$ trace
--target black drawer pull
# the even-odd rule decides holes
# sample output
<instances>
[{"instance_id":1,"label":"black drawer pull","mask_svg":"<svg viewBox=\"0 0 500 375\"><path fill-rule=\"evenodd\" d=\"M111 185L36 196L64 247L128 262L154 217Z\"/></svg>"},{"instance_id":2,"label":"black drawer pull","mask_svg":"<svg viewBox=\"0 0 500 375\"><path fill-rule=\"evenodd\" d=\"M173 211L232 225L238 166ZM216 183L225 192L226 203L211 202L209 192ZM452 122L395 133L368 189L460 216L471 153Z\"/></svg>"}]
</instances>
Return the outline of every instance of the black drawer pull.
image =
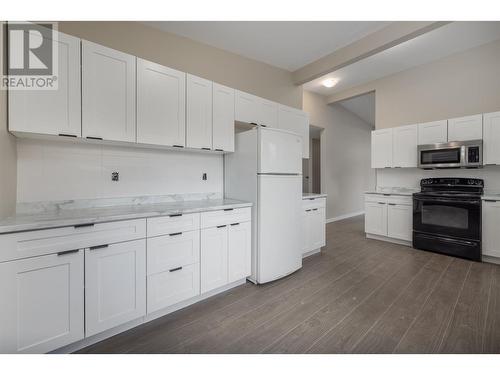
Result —
<instances>
[{"instance_id":1,"label":"black drawer pull","mask_svg":"<svg viewBox=\"0 0 500 375\"><path fill-rule=\"evenodd\" d=\"M182 145L172 145L172 147L180 148L184 148L184 146Z\"/></svg>"},{"instance_id":2,"label":"black drawer pull","mask_svg":"<svg viewBox=\"0 0 500 375\"><path fill-rule=\"evenodd\" d=\"M95 225L92 223L88 223L86 224L82 224L74 225L74 227L75 229L87 227L92 227Z\"/></svg>"},{"instance_id":3,"label":"black drawer pull","mask_svg":"<svg viewBox=\"0 0 500 375\"><path fill-rule=\"evenodd\" d=\"M172 214L168 216L170 217L179 217L183 215L180 213L178 214Z\"/></svg>"},{"instance_id":4,"label":"black drawer pull","mask_svg":"<svg viewBox=\"0 0 500 375\"><path fill-rule=\"evenodd\" d=\"M379 204L385 204L385 202L376 202Z\"/></svg>"},{"instance_id":5,"label":"black drawer pull","mask_svg":"<svg viewBox=\"0 0 500 375\"><path fill-rule=\"evenodd\" d=\"M319 210L317 209L319 208L315 208L311 210L316 211Z\"/></svg>"},{"instance_id":6,"label":"black drawer pull","mask_svg":"<svg viewBox=\"0 0 500 375\"><path fill-rule=\"evenodd\" d=\"M306 209L306 212L309 212L313 209Z\"/></svg>"},{"instance_id":7,"label":"black drawer pull","mask_svg":"<svg viewBox=\"0 0 500 375\"><path fill-rule=\"evenodd\" d=\"M261 124L261 127L267 127L267 125Z\"/></svg>"},{"instance_id":8,"label":"black drawer pull","mask_svg":"<svg viewBox=\"0 0 500 375\"><path fill-rule=\"evenodd\" d=\"M110 245L106 244L105 245L101 245L95 246L89 248L90 250L94 250L106 248Z\"/></svg>"},{"instance_id":9,"label":"black drawer pull","mask_svg":"<svg viewBox=\"0 0 500 375\"><path fill-rule=\"evenodd\" d=\"M396 204L394 203L388 203L388 205L392 206L396 206Z\"/></svg>"},{"instance_id":10,"label":"black drawer pull","mask_svg":"<svg viewBox=\"0 0 500 375\"><path fill-rule=\"evenodd\" d=\"M172 233L168 235L170 236L175 236L182 235L182 232L175 232L177 233Z\"/></svg>"},{"instance_id":11,"label":"black drawer pull","mask_svg":"<svg viewBox=\"0 0 500 375\"><path fill-rule=\"evenodd\" d=\"M315 198L306 198L309 200L315 200Z\"/></svg>"},{"instance_id":12,"label":"black drawer pull","mask_svg":"<svg viewBox=\"0 0 500 375\"><path fill-rule=\"evenodd\" d=\"M203 147L200 149L205 150L211 150L211 148Z\"/></svg>"},{"instance_id":13,"label":"black drawer pull","mask_svg":"<svg viewBox=\"0 0 500 375\"><path fill-rule=\"evenodd\" d=\"M231 211L235 209L232 208L226 208L228 209L223 209L223 211Z\"/></svg>"},{"instance_id":14,"label":"black drawer pull","mask_svg":"<svg viewBox=\"0 0 500 375\"><path fill-rule=\"evenodd\" d=\"M75 138L78 136L76 135L69 134L59 133L58 136L65 137L70 137Z\"/></svg>"},{"instance_id":15,"label":"black drawer pull","mask_svg":"<svg viewBox=\"0 0 500 375\"><path fill-rule=\"evenodd\" d=\"M79 249L73 249L75 250L71 250L59 252L58 251L57 256L60 256L68 254L74 253L79 251Z\"/></svg>"},{"instance_id":16,"label":"black drawer pull","mask_svg":"<svg viewBox=\"0 0 500 375\"><path fill-rule=\"evenodd\" d=\"M225 150L218 148L214 150L217 151L221 151L221 152Z\"/></svg>"},{"instance_id":17,"label":"black drawer pull","mask_svg":"<svg viewBox=\"0 0 500 375\"><path fill-rule=\"evenodd\" d=\"M221 225L217 226L217 228L223 228L227 226L228 225Z\"/></svg>"},{"instance_id":18,"label":"black drawer pull","mask_svg":"<svg viewBox=\"0 0 500 375\"><path fill-rule=\"evenodd\" d=\"M236 226L241 224L239 223L234 223L230 224L232 226Z\"/></svg>"},{"instance_id":19,"label":"black drawer pull","mask_svg":"<svg viewBox=\"0 0 500 375\"><path fill-rule=\"evenodd\" d=\"M499 202L496 200L484 199L484 202L490 202L494 203L495 202Z\"/></svg>"},{"instance_id":20,"label":"black drawer pull","mask_svg":"<svg viewBox=\"0 0 500 375\"><path fill-rule=\"evenodd\" d=\"M178 267L176 268L170 269L169 272L174 272L180 270L182 270L183 267Z\"/></svg>"},{"instance_id":21,"label":"black drawer pull","mask_svg":"<svg viewBox=\"0 0 500 375\"><path fill-rule=\"evenodd\" d=\"M250 122L251 125L257 125L255 126L259 125L255 122Z\"/></svg>"},{"instance_id":22,"label":"black drawer pull","mask_svg":"<svg viewBox=\"0 0 500 375\"><path fill-rule=\"evenodd\" d=\"M487 166L491 166L498 165L493 163L488 163L484 165Z\"/></svg>"},{"instance_id":23,"label":"black drawer pull","mask_svg":"<svg viewBox=\"0 0 500 375\"><path fill-rule=\"evenodd\" d=\"M103 140L103 138L101 137L96 137L88 136L85 138L92 140Z\"/></svg>"}]
</instances>

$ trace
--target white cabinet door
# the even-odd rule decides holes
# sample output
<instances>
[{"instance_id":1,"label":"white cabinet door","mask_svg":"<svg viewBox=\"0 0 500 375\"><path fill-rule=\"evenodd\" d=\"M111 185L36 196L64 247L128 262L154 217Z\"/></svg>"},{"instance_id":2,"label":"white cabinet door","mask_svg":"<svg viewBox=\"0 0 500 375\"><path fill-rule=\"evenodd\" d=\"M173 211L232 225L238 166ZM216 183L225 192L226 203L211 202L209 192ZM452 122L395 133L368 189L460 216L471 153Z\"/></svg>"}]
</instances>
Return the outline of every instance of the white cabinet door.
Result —
<instances>
[{"instance_id":1,"label":"white cabinet door","mask_svg":"<svg viewBox=\"0 0 500 375\"><path fill-rule=\"evenodd\" d=\"M234 152L235 119L235 90L231 88L215 83L213 83L213 149L223 151Z\"/></svg>"},{"instance_id":2,"label":"white cabinet door","mask_svg":"<svg viewBox=\"0 0 500 375\"><path fill-rule=\"evenodd\" d=\"M59 32L57 45L58 51L58 71L54 73L57 75L57 90L9 90L9 131L15 131L54 135L81 136L81 100L80 39Z\"/></svg>"},{"instance_id":3,"label":"white cabinet door","mask_svg":"<svg viewBox=\"0 0 500 375\"><path fill-rule=\"evenodd\" d=\"M500 233L499 229L500 217L500 201L493 201L484 200L482 204L482 251L483 255L498 257L500 258Z\"/></svg>"},{"instance_id":4,"label":"white cabinet door","mask_svg":"<svg viewBox=\"0 0 500 375\"><path fill-rule=\"evenodd\" d=\"M136 142L136 57L131 55L84 40L82 45L82 137L99 138L107 140Z\"/></svg>"},{"instance_id":5,"label":"white cabinet door","mask_svg":"<svg viewBox=\"0 0 500 375\"><path fill-rule=\"evenodd\" d=\"M391 128L389 129L384 129L372 131L371 138L371 168L388 168L393 166L393 129Z\"/></svg>"},{"instance_id":6,"label":"white cabinet door","mask_svg":"<svg viewBox=\"0 0 500 375\"><path fill-rule=\"evenodd\" d=\"M278 128L286 130L291 131L299 135L302 139L302 158L309 158L309 116L306 112L299 110L295 108L289 107L283 105L279 105L278 118Z\"/></svg>"},{"instance_id":7,"label":"white cabinet door","mask_svg":"<svg viewBox=\"0 0 500 375\"><path fill-rule=\"evenodd\" d=\"M483 164L487 165L490 164L500 164L500 112L493 113L488 113L483 115Z\"/></svg>"},{"instance_id":8,"label":"white cabinet door","mask_svg":"<svg viewBox=\"0 0 500 375\"><path fill-rule=\"evenodd\" d=\"M151 62L141 59L137 59L137 143L185 147L185 96L186 74L182 72Z\"/></svg>"},{"instance_id":9,"label":"white cabinet door","mask_svg":"<svg viewBox=\"0 0 500 375\"><path fill-rule=\"evenodd\" d=\"M393 166L397 168L400 167L417 167L417 146L418 138L417 140L418 126L416 125L409 125L394 128L393 133Z\"/></svg>"},{"instance_id":10,"label":"white cabinet door","mask_svg":"<svg viewBox=\"0 0 500 375\"><path fill-rule=\"evenodd\" d=\"M260 117L259 120L259 125L267 127L274 127L274 128L278 127L278 103L264 99L260 98L260 108L259 113Z\"/></svg>"},{"instance_id":11,"label":"white cabinet door","mask_svg":"<svg viewBox=\"0 0 500 375\"><path fill-rule=\"evenodd\" d=\"M431 144L438 143L446 143L448 140L448 120L440 120L426 123L422 123L418 125L418 144L421 145Z\"/></svg>"},{"instance_id":12,"label":"white cabinet door","mask_svg":"<svg viewBox=\"0 0 500 375\"><path fill-rule=\"evenodd\" d=\"M85 278L86 282L85 297L85 307L86 337L99 333L145 315L146 311L146 239L114 244L104 247L85 249Z\"/></svg>"},{"instance_id":13,"label":"white cabinet door","mask_svg":"<svg viewBox=\"0 0 500 375\"><path fill-rule=\"evenodd\" d=\"M209 228L201 230L201 293L204 293L222 286L228 283L228 230L227 225L217 227Z\"/></svg>"},{"instance_id":14,"label":"white cabinet door","mask_svg":"<svg viewBox=\"0 0 500 375\"><path fill-rule=\"evenodd\" d=\"M242 223L234 223L229 226L228 232L228 283L230 283L247 277L251 275L251 222L244 222Z\"/></svg>"},{"instance_id":15,"label":"white cabinet door","mask_svg":"<svg viewBox=\"0 0 500 375\"><path fill-rule=\"evenodd\" d=\"M412 223L413 207L408 205L401 205L392 203L388 203L387 210L387 233L388 237L409 241L413 240L412 239Z\"/></svg>"},{"instance_id":16,"label":"white cabinet door","mask_svg":"<svg viewBox=\"0 0 500 375\"><path fill-rule=\"evenodd\" d=\"M483 119L482 114L458 118L450 119L448 121L448 142L457 141L478 140L483 138L482 131L482 123Z\"/></svg>"},{"instance_id":17,"label":"white cabinet door","mask_svg":"<svg viewBox=\"0 0 500 375\"><path fill-rule=\"evenodd\" d=\"M310 219L310 244L309 246L310 250L315 250L325 246L326 242L325 223L326 225L325 208L313 208L311 212Z\"/></svg>"},{"instance_id":18,"label":"white cabinet door","mask_svg":"<svg viewBox=\"0 0 500 375\"><path fill-rule=\"evenodd\" d=\"M257 125L260 117L259 113L260 105L260 98L254 95L249 94L238 90L236 90L235 95L235 120L240 122L251 123Z\"/></svg>"},{"instance_id":19,"label":"white cabinet door","mask_svg":"<svg viewBox=\"0 0 500 375\"><path fill-rule=\"evenodd\" d=\"M2 307L0 311L0 353L46 353L84 338L84 261L83 250L24 259L0 264L0 297Z\"/></svg>"},{"instance_id":20,"label":"white cabinet door","mask_svg":"<svg viewBox=\"0 0 500 375\"><path fill-rule=\"evenodd\" d=\"M309 209L304 209L302 213L302 254L304 254L310 251L311 236L310 223L310 216L311 210Z\"/></svg>"},{"instance_id":21,"label":"white cabinet door","mask_svg":"<svg viewBox=\"0 0 500 375\"><path fill-rule=\"evenodd\" d=\"M384 202L365 202L365 232L371 234L387 236L387 204Z\"/></svg>"},{"instance_id":22,"label":"white cabinet door","mask_svg":"<svg viewBox=\"0 0 500 375\"><path fill-rule=\"evenodd\" d=\"M191 148L206 149L212 149L212 143L212 81L207 80L202 78L187 74L187 81L186 88L187 92L186 113L186 146Z\"/></svg>"}]
</instances>

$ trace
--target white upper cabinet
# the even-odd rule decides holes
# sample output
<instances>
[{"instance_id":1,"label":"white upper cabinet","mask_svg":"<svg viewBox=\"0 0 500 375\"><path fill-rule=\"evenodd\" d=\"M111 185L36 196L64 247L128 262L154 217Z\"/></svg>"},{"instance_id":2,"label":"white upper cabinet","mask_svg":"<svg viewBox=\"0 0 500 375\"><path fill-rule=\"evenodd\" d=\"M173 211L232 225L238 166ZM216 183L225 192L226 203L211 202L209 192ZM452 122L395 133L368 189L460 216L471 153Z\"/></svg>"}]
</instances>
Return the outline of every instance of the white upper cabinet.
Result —
<instances>
[{"instance_id":1,"label":"white upper cabinet","mask_svg":"<svg viewBox=\"0 0 500 375\"><path fill-rule=\"evenodd\" d=\"M9 130L13 132L23 132L54 135L60 135L81 137L81 101L80 58L80 39L58 32L57 44L58 52L58 71L56 72L58 89L52 90L9 90Z\"/></svg>"},{"instance_id":2,"label":"white upper cabinet","mask_svg":"<svg viewBox=\"0 0 500 375\"><path fill-rule=\"evenodd\" d=\"M267 127L274 127L274 128L278 127L278 103L264 99L260 99L259 108L259 116L260 116L258 120L260 125Z\"/></svg>"},{"instance_id":3,"label":"white upper cabinet","mask_svg":"<svg viewBox=\"0 0 500 375\"><path fill-rule=\"evenodd\" d=\"M82 41L82 137L97 138L117 141L136 142L136 57L122 52L87 41Z\"/></svg>"},{"instance_id":4,"label":"white upper cabinet","mask_svg":"<svg viewBox=\"0 0 500 375\"><path fill-rule=\"evenodd\" d=\"M443 143L447 142L448 138L448 120L440 120L426 123L422 123L418 125L418 144L421 145L431 144L438 143Z\"/></svg>"},{"instance_id":5,"label":"white upper cabinet","mask_svg":"<svg viewBox=\"0 0 500 375\"><path fill-rule=\"evenodd\" d=\"M476 140L484 138L482 132L483 130L483 118L482 114L458 118L450 119L448 121L448 141L461 141Z\"/></svg>"},{"instance_id":6,"label":"white upper cabinet","mask_svg":"<svg viewBox=\"0 0 500 375\"><path fill-rule=\"evenodd\" d=\"M376 130L372 131L371 138L371 168L388 168L393 166L393 127L388 129L384 129Z\"/></svg>"},{"instance_id":7,"label":"white upper cabinet","mask_svg":"<svg viewBox=\"0 0 500 375\"><path fill-rule=\"evenodd\" d=\"M215 83L213 83L213 149L221 151L234 151L235 111L235 90L231 88Z\"/></svg>"},{"instance_id":8,"label":"white upper cabinet","mask_svg":"<svg viewBox=\"0 0 500 375\"><path fill-rule=\"evenodd\" d=\"M259 121L260 98L254 95L250 94L237 90L235 92L235 120L240 122L251 123L257 125Z\"/></svg>"},{"instance_id":9,"label":"white upper cabinet","mask_svg":"<svg viewBox=\"0 0 500 375\"><path fill-rule=\"evenodd\" d=\"M278 128L294 132L302 137L302 158L309 158L309 115L305 112L298 109L282 105L279 105L278 118Z\"/></svg>"},{"instance_id":10,"label":"white upper cabinet","mask_svg":"<svg viewBox=\"0 0 500 375\"><path fill-rule=\"evenodd\" d=\"M418 125L409 125L394 128L393 133L393 167L417 167L417 141Z\"/></svg>"},{"instance_id":11,"label":"white upper cabinet","mask_svg":"<svg viewBox=\"0 0 500 375\"><path fill-rule=\"evenodd\" d=\"M186 96L185 92L186 80L186 74L182 72L142 59L137 59L137 143L185 147L185 131L186 127L185 114Z\"/></svg>"},{"instance_id":12,"label":"white upper cabinet","mask_svg":"<svg viewBox=\"0 0 500 375\"><path fill-rule=\"evenodd\" d=\"M0 353L46 353L84 338L84 259L83 250L66 252L0 263L0 298L2 306L0 314Z\"/></svg>"},{"instance_id":13,"label":"white upper cabinet","mask_svg":"<svg viewBox=\"0 0 500 375\"><path fill-rule=\"evenodd\" d=\"M212 89L212 81L208 80L188 74L186 87L187 93L186 114L186 146L192 148L205 149L209 150L212 149Z\"/></svg>"},{"instance_id":14,"label":"white upper cabinet","mask_svg":"<svg viewBox=\"0 0 500 375\"><path fill-rule=\"evenodd\" d=\"M500 164L500 112L496 112L492 113L488 113L483 115L483 162L485 165L490 164Z\"/></svg>"}]
</instances>

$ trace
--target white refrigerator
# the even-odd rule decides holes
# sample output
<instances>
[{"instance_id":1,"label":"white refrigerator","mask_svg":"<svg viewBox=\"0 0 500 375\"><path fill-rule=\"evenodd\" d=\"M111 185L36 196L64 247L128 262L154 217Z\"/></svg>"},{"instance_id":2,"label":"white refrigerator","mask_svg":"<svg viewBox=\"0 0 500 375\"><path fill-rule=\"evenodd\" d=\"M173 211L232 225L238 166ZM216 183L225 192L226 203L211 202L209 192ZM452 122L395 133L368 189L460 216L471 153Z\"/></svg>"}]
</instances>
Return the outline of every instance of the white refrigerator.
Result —
<instances>
[{"instance_id":1,"label":"white refrigerator","mask_svg":"<svg viewBox=\"0 0 500 375\"><path fill-rule=\"evenodd\" d=\"M301 268L302 264L301 245L302 241L301 214L302 190L302 140L300 136L292 132L279 129L257 127L235 135L235 152L224 156L225 174L225 197L230 198L251 201L253 205L252 210L252 274L249 279L256 283L266 283L283 277Z\"/></svg>"}]
</instances>

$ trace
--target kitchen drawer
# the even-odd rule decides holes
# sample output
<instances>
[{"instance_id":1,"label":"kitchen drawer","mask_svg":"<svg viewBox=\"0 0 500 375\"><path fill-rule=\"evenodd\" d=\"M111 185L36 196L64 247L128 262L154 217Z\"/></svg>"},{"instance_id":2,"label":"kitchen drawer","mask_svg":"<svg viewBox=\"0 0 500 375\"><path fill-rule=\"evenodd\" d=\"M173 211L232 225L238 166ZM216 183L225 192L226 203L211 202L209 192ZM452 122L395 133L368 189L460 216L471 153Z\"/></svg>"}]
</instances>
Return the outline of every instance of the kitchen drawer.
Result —
<instances>
[{"instance_id":1,"label":"kitchen drawer","mask_svg":"<svg viewBox=\"0 0 500 375\"><path fill-rule=\"evenodd\" d=\"M100 245L140 239L146 237L146 219L138 219L136 220L130 220L91 224L83 226L72 226L52 229L48 229L7 234L0 235L0 262L48 254Z\"/></svg>"},{"instance_id":2,"label":"kitchen drawer","mask_svg":"<svg viewBox=\"0 0 500 375\"><path fill-rule=\"evenodd\" d=\"M365 194L365 202L376 203L380 202L387 203L387 199L391 196L390 195L376 194Z\"/></svg>"},{"instance_id":3,"label":"kitchen drawer","mask_svg":"<svg viewBox=\"0 0 500 375\"><path fill-rule=\"evenodd\" d=\"M307 199L303 200L303 208L306 209L322 208L326 208L326 198L314 198L310 199Z\"/></svg>"},{"instance_id":4,"label":"kitchen drawer","mask_svg":"<svg viewBox=\"0 0 500 375\"><path fill-rule=\"evenodd\" d=\"M200 229L200 213L194 213L192 214L176 214L162 217L150 218L147 219L147 236L150 237L194 230Z\"/></svg>"},{"instance_id":5,"label":"kitchen drawer","mask_svg":"<svg viewBox=\"0 0 500 375\"><path fill-rule=\"evenodd\" d=\"M153 312L170 306L185 300L196 296L200 294L200 267L198 262L175 270L167 271L148 276L147 279L147 313L149 314Z\"/></svg>"},{"instance_id":6,"label":"kitchen drawer","mask_svg":"<svg viewBox=\"0 0 500 375\"><path fill-rule=\"evenodd\" d=\"M147 274L149 275L169 270L174 268L199 262L200 252L200 230L181 232L147 239Z\"/></svg>"},{"instance_id":7,"label":"kitchen drawer","mask_svg":"<svg viewBox=\"0 0 500 375\"><path fill-rule=\"evenodd\" d=\"M413 200L412 196L402 196L392 195L388 197L387 198L387 203L390 204L403 205L407 205L412 206L413 204Z\"/></svg>"},{"instance_id":8,"label":"kitchen drawer","mask_svg":"<svg viewBox=\"0 0 500 375\"><path fill-rule=\"evenodd\" d=\"M225 225L242 222L251 221L251 207L244 207L246 208L229 209L214 211L205 212L201 213L201 228L207 228L216 226L221 225Z\"/></svg>"}]
</instances>

